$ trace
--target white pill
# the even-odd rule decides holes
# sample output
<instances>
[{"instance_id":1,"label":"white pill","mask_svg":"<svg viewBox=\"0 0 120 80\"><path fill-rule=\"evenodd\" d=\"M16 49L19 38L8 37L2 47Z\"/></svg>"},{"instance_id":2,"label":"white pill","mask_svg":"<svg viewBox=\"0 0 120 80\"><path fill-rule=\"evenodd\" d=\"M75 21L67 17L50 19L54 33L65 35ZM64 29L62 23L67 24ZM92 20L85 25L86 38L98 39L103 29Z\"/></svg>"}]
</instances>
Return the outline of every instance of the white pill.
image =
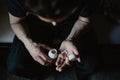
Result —
<instances>
[{"instance_id":1,"label":"white pill","mask_svg":"<svg viewBox=\"0 0 120 80\"><path fill-rule=\"evenodd\" d=\"M75 60L76 56L73 54L69 54L71 55L68 55L69 60L71 61Z\"/></svg>"},{"instance_id":2,"label":"white pill","mask_svg":"<svg viewBox=\"0 0 120 80\"><path fill-rule=\"evenodd\" d=\"M51 49L50 51L49 49L48 56L52 59L56 59L58 55L57 50L55 49Z\"/></svg>"}]
</instances>

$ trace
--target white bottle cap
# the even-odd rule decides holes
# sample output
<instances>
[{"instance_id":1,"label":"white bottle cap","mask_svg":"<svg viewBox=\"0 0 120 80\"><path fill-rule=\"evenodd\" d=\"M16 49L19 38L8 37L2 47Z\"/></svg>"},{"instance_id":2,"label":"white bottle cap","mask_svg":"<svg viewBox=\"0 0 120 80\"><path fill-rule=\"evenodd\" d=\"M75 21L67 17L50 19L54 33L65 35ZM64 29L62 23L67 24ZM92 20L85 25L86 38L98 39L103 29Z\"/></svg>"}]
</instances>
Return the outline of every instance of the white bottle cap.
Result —
<instances>
[{"instance_id":1,"label":"white bottle cap","mask_svg":"<svg viewBox=\"0 0 120 80\"><path fill-rule=\"evenodd\" d=\"M57 58L58 54L56 49L51 49L50 51L49 49L48 56L52 59L53 59Z\"/></svg>"},{"instance_id":2,"label":"white bottle cap","mask_svg":"<svg viewBox=\"0 0 120 80\"><path fill-rule=\"evenodd\" d=\"M76 56L73 54L69 54L71 55L68 55L69 60L71 61L75 60Z\"/></svg>"}]
</instances>

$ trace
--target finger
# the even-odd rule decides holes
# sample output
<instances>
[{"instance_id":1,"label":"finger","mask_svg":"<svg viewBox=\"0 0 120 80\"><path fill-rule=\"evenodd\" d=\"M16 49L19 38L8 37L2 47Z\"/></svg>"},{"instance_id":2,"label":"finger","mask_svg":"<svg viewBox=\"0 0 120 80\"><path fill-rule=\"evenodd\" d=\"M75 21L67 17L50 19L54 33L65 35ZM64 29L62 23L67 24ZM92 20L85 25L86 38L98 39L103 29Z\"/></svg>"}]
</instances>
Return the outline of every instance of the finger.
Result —
<instances>
[{"instance_id":1,"label":"finger","mask_svg":"<svg viewBox=\"0 0 120 80\"><path fill-rule=\"evenodd\" d=\"M72 52L76 55L78 56L79 54L78 50L75 48L71 50L73 51Z\"/></svg>"},{"instance_id":2,"label":"finger","mask_svg":"<svg viewBox=\"0 0 120 80\"><path fill-rule=\"evenodd\" d=\"M80 62L81 62L80 56L77 56L77 61Z\"/></svg>"},{"instance_id":3,"label":"finger","mask_svg":"<svg viewBox=\"0 0 120 80\"><path fill-rule=\"evenodd\" d=\"M58 57L55 64L57 67L59 65L61 57L59 55Z\"/></svg>"},{"instance_id":4,"label":"finger","mask_svg":"<svg viewBox=\"0 0 120 80\"><path fill-rule=\"evenodd\" d=\"M58 65L57 64L58 69L64 62L65 61L61 58L60 57L60 61Z\"/></svg>"},{"instance_id":5,"label":"finger","mask_svg":"<svg viewBox=\"0 0 120 80\"><path fill-rule=\"evenodd\" d=\"M36 59L34 60L42 65L46 64L45 63L45 61L40 57L36 57L38 58L34 58Z\"/></svg>"},{"instance_id":6,"label":"finger","mask_svg":"<svg viewBox=\"0 0 120 80\"><path fill-rule=\"evenodd\" d=\"M74 53L76 55L77 59L75 59L79 62L81 62L80 56L78 51L77 48L75 48L71 51L74 51L71 53Z\"/></svg>"},{"instance_id":7,"label":"finger","mask_svg":"<svg viewBox=\"0 0 120 80\"><path fill-rule=\"evenodd\" d=\"M48 57L49 56L43 55L45 56L41 56L43 60L47 62L52 63L53 60Z\"/></svg>"},{"instance_id":8,"label":"finger","mask_svg":"<svg viewBox=\"0 0 120 80\"><path fill-rule=\"evenodd\" d=\"M51 62L49 62L45 61L40 57L40 59L44 61L44 62L43 63L42 65L46 66L50 65Z\"/></svg>"},{"instance_id":9,"label":"finger","mask_svg":"<svg viewBox=\"0 0 120 80\"><path fill-rule=\"evenodd\" d=\"M66 65L66 62L65 62L59 67L58 71L61 72Z\"/></svg>"},{"instance_id":10,"label":"finger","mask_svg":"<svg viewBox=\"0 0 120 80\"><path fill-rule=\"evenodd\" d=\"M61 65L56 68L57 71L61 72L66 65L70 65L68 57L66 56L64 60Z\"/></svg>"},{"instance_id":11,"label":"finger","mask_svg":"<svg viewBox=\"0 0 120 80\"><path fill-rule=\"evenodd\" d=\"M51 63L52 61L52 59L51 59L46 55L43 53L38 55L45 61L46 62L47 62Z\"/></svg>"},{"instance_id":12,"label":"finger","mask_svg":"<svg viewBox=\"0 0 120 80\"><path fill-rule=\"evenodd\" d=\"M69 58L67 57L66 56L66 60L65 60L67 65L70 66Z\"/></svg>"},{"instance_id":13,"label":"finger","mask_svg":"<svg viewBox=\"0 0 120 80\"><path fill-rule=\"evenodd\" d=\"M60 56L61 57L60 60L59 66L61 66L66 60L67 55L63 53L61 53Z\"/></svg>"},{"instance_id":14,"label":"finger","mask_svg":"<svg viewBox=\"0 0 120 80\"><path fill-rule=\"evenodd\" d=\"M45 45L40 45L45 49L50 50L51 48L49 46Z\"/></svg>"},{"instance_id":15,"label":"finger","mask_svg":"<svg viewBox=\"0 0 120 80\"><path fill-rule=\"evenodd\" d=\"M48 46L44 46L45 49L50 50L52 49Z\"/></svg>"},{"instance_id":16,"label":"finger","mask_svg":"<svg viewBox=\"0 0 120 80\"><path fill-rule=\"evenodd\" d=\"M60 54L57 60L58 60L56 64L56 70L58 70L61 65L65 62L65 60L62 54Z\"/></svg>"}]
</instances>

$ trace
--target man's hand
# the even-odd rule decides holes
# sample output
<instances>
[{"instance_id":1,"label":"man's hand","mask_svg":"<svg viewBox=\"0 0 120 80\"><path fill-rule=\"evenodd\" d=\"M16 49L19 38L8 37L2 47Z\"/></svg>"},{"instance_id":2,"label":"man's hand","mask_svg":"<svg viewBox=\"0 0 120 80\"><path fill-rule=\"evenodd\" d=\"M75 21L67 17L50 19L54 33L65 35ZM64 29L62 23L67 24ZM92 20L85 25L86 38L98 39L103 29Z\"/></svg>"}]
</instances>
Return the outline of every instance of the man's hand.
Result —
<instances>
[{"instance_id":1,"label":"man's hand","mask_svg":"<svg viewBox=\"0 0 120 80\"><path fill-rule=\"evenodd\" d=\"M52 59L51 59L46 55L44 50L45 50L49 51L51 48L43 44L39 44L31 42L30 43L29 45L25 45L26 47L33 59L39 63L44 66L48 66L52 63Z\"/></svg>"},{"instance_id":2,"label":"man's hand","mask_svg":"<svg viewBox=\"0 0 120 80\"><path fill-rule=\"evenodd\" d=\"M78 51L76 47L71 40L67 40L63 41L60 47L60 51L66 51L67 56L71 54L74 54L76 57L76 59L79 63L80 61L80 56Z\"/></svg>"},{"instance_id":3,"label":"man's hand","mask_svg":"<svg viewBox=\"0 0 120 80\"><path fill-rule=\"evenodd\" d=\"M60 73L66 65L70 65L69 57L67 57L71 54L73 54L77 57L76 58L74 61L78 60L76 61L80 62L80 56L78 51L74 44L70 41L68 40L64 40L66 41L63 41L60 47L60 50L61 52L58 57L56 63L56 67L57 65L56 70L58 70Z\"/></svg>"},{"instance_id":4,"label":"man's hand","mask_svg":"<svg viewBox=\"0 0 120 80\"><path fill-rule=\"evenodd\" d=\"M62 71L64 67L69 66L70 66L69 60L66 53L62 52L58 55L58 57L55 64L56 66L56 70L60 72Z\"/></svg>"}]
</instances>

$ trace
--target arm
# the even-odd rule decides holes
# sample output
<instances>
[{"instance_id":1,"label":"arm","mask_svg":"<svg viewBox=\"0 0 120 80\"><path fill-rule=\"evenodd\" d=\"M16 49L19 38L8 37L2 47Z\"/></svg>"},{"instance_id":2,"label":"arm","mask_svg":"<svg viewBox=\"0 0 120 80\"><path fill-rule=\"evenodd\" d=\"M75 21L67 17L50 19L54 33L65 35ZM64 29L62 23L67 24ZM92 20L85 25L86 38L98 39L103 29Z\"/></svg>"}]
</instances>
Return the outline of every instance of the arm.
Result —
<instances>
[{"instance_id":1,"label":"arm","mask_svg":"<svg viewBox=\"0 0 120 80\"><path fill-rule=\"evenodd\" d=\"M13 31L20 40L24 43L29 42L31 39L30 40L27 34L28 34L28 30L27 32L24 26L24 29L22 24L25 20L25 17L18 17L12 16L9 12L9 18L11 27Z\"/></svg>"},{"instance_id":2,"label":"arm","mask_svg":"<svg viewBox=\"0 0 120 80\"><path fill-rule=\"evenodd\" d=\"M44 45L45 44L38 44L35 42L33 42L29 35L29 30L28 32L27 26L25 22L25 18L27 17L16 17L12 15L9 13L10 24L12 29L18 38L22 41L26 48L29 52L30 54L33 58L33 59L43 65L49 65L46 63L51 63L51 59L44 54L45 53L41 51L41 47L48 49L49 49L49 47Z\"/></svg>"},{"instance_id":3,"label":"arm","mask_svg":"<svg viewBox=\"0 0 120 80\"><path fill-rule=\"evenodd\" d=\"M78 20L76 21L69 35L66 40L73 40L71 39L75 38L80 34L81 30L83 30L87 25L90 21L89 22L89 18L87 18L79 16Z\"/></svg>"},{"instance_id":4,"label":"arm","mask_svg":"<svg viewBox=\"0 0 120 80\"><path fill-rule=\"evenodd\" d=\"M76 59L79 63L80 61L80 55L75 45L73 44L72 39L77 39L77 38L81 32L87 25L89 23L89 19L84 17L79 16L78 20L76 21L70 33L66 39L66 40L63 41L60 47L61 55L60 53L56 62L56 67L57 65L56 70L57 70L61 72L66 65L69 65L68 57L66 58L65 54L62 53L62 51L67 50L67 53L68 55L73 54L77 56ZM64 60L61 60L62 59ZM62 61L64 62L61 62ZM60 63L62 64L59 64Z\"/></svg>"}]
</instances>

